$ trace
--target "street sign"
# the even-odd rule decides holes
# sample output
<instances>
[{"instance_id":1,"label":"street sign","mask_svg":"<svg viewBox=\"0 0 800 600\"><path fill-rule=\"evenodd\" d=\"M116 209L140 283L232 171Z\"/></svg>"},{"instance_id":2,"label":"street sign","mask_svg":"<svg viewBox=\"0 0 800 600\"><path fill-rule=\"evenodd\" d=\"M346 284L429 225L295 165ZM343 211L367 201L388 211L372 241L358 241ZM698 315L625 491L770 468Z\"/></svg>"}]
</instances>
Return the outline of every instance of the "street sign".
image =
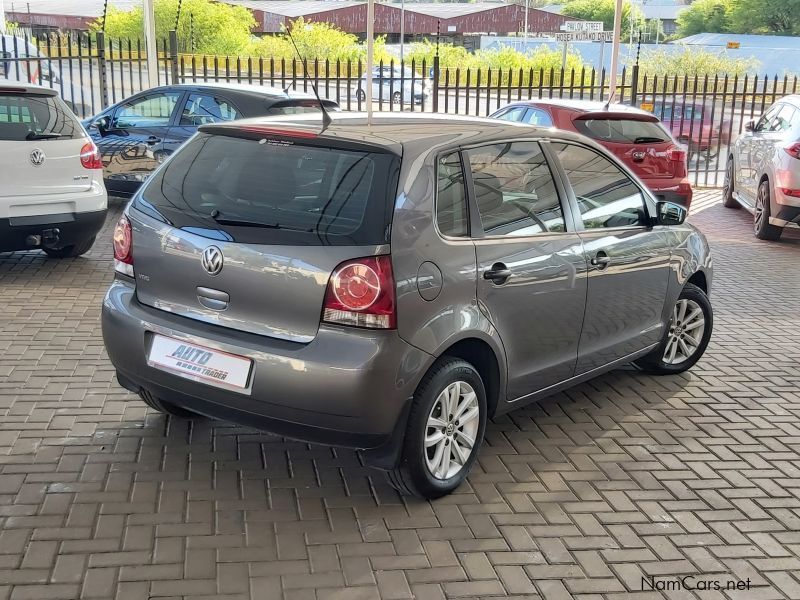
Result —
<instances>
[{"instance_id":1,"label":"street sign","mask_svg":"<svg viewBox=\"0 0 800 600\"><path fill-rule=\"evenodd\" d=\"M551 35L559 42L572 42L585 41L596 42L600 41L605 42L609 42L613 41L613 32L609 31L608 32L602 31L595 32L587 31L581 32L556 32Z\"/></svg>"},{"instance_id":2,"label":"street sign","mask_svg":"<svg viewBox=\"0 0 800 600\"><path fill-rule=\"evenodd\" d=\"M578 21L567 21L559 28L564 32L570 33L579 32L602 32L604 29L604 22Z\"/></svg>"}]
</instances>

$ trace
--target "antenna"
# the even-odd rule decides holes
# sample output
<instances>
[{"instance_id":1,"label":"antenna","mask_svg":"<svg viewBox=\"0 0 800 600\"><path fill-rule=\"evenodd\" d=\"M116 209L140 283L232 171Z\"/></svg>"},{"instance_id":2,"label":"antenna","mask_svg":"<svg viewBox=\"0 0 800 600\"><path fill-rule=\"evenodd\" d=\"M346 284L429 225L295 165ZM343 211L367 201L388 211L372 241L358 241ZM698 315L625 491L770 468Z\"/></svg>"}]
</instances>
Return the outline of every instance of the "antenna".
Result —
<instances>
[{"instance_id":1,"label":"antenna","mask_svg":"<svg viewBox=\"0 0 800 600\"><path fill-rule=\"evenodd\" d=\"M320 130L320 134L324 132L329 127L332 122L332 120L325 107L320 97L317 89L313 82L310 82L312 89L319 104L322 115L322 129ZM300 59L303 66L305 76L309 80L311 79L307 69L307 65L304 59L300 53L291 33L291 29L287 27L286 31L288 36L297 55ZM285 92L288 96L288 86Z\"/></svg>"}]
</instances>

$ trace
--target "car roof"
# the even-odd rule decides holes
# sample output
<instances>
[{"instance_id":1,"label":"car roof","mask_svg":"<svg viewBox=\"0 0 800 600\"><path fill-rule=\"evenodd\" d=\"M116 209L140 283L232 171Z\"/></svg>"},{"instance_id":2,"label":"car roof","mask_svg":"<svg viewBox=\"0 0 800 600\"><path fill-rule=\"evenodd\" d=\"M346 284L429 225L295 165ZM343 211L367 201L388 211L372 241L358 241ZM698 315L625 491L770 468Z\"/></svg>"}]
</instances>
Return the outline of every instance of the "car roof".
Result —
<instances>
[{"instance_id":1,"label":"car roof","mask_svg":"<svg viewBox=\"0 0 800 600\"><path fill-rule=\"evenodd\" d=\"M628 113L635 114L653 114L641 109L628 105L617 103L612 103L607 106L606 102L600 101L568 99L547 98L535 99L514 102L506 106L531 106L544 105L555 106L564 108L579 112Z\"/></svg>"},{"instance_id":2,"label":"car roof","mask_svg":"<svg viewBox=\"0 0 800 600\"><path fill-rule=\"evenodd\" d=\"M190 83L166 85L147 90L148 92L170 90L217 90L248 94L275 99L302 99L300 100L317 99L313 94L289 90L286 93L282 88L250 84L223 82L204 82L200 83Z\"/></svg>"},{"instance_id":3,"label":"car roof","mask_svg":"<svg viewBox=\"0 0 800 600\"><path fill-rule=\"evenodd\" d=\"M12 90L18 92L22 91L24 93L34 93L54 96L58 96L58 90L48 87L34 84L11 81L7 81L3 82L0 82L0 92Z\"/></svg>"},{"instance_id":4,"label":"car roof","mask_svg":"<svg viewBox=\"0 0 800 600\"><path fill-rule=\"evenodd\" d=\"M363 113L340 112L331 114L332 122L321 137L381 147L393 153L400 154L409 149L420 149L449 144L468 145L520 137L526 133L533 137L557 137L561 139L586 142L585 138L566 131L535 127L530 125L488 118L466 117L452 115L384 113L375 115L370 119ZM274 133L280 130L296 133L302 136L318 135L321 125L320 114L305 114L289 117L260 117L201 126L200 131L223 133L227 130L242 130L256 132L261 128L268 133Z\"/></svg>"},{"instance_id":5,"label":"car roof","mask_svg":"<svg viewBox=\"0 0 800 600\"><path fill-rule=\"evenodd\" d=\"M800 109L800 95L796 94L788 95L779 99L775 102L782 102L791 104L796 108Z\"/></svg>"}]
</instances>

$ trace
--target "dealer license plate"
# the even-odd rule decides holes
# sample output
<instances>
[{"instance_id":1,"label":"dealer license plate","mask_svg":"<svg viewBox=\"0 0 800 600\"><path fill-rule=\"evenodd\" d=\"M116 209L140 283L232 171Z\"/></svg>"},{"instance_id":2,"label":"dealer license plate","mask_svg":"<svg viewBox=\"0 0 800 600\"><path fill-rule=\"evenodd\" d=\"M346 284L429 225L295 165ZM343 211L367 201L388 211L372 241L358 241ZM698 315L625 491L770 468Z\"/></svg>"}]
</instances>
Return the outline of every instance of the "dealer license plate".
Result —
<instances>
[{"instance_id":1,"label":"dealer license plate","mask_svg":"<svg viewBox=\"0 0 800 600\"><path fill-rule=\"evenodd\" d=\"M147 363L156 368L176 374L185 378L221 387L230 387L238 389L247 389L252 363L250 359L165 336L154 334Z\"/></svg>"}]
</instances>

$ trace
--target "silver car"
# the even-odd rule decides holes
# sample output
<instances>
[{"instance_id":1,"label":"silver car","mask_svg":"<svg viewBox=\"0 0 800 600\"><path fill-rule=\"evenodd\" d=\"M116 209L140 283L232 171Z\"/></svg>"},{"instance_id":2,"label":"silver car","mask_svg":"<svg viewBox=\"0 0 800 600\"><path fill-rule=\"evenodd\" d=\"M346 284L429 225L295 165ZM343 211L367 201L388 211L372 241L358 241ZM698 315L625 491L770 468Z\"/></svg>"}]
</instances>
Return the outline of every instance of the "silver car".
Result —
<instances>
[{"instance_id":1,"label":"silver car","mask_svg":"<svg viewBox=\"0 0 800 600\"><path fill-rule=\"evenodd\" d=\"M455 490L474 465L488 419L632 361L650 374L677 374L689 369L702 356L711 335L713 316L707 296L712 279L712 260L705 237L685 221L683 207L654 200L643 184L601 147L575 134L486 119L404 115L376 116L370 124L362 114L339 114L324 134L312 115L289 123L266 119L207 125L159 168L128 205L114 232L115 279L103 303L102 322L105 343L120 383L157 411L178 416L197 414L225 419L293 438L360 449L367 463L387 470L397 489L432 499Z\"/></svg>"},{"instance_id":2,"label":"silver car","mask_svg":"<svg viewBox=\"0 0 800 600\"><path fill-rule=\"evenodd\" d=\"M765 240L778 240L786 226L797 227L800 223L800 95L791 95L783 98L771 106L759 119L746 123L744 132L733 145L727 164L723 195L725 207L736 208L742 206L754 214L754 233L757 238Z\"/></svg>"}]
</instances>

